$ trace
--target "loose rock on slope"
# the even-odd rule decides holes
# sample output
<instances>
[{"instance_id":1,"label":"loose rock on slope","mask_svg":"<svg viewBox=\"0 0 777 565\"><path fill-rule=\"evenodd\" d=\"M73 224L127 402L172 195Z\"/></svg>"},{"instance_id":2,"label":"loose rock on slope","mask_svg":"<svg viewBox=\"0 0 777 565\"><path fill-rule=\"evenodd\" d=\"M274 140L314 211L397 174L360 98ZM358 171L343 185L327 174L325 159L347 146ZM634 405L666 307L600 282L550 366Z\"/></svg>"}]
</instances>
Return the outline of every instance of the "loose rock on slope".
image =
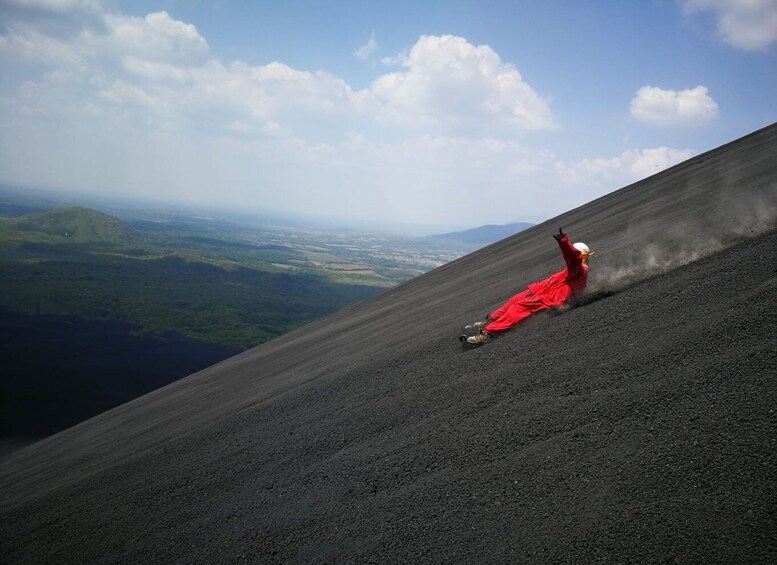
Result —
<instances>
[{"instance_id":1,"label":"loose rock on slope","mask_svg":"<svg viewBox=\"0 0 777 565\"><path fill-rule=\"evenodd\" d=\"M777 127L772 126L450 264L29 447L0 463L2 554L11 563L411 562L650 563L768 563L775 554L775 321L777 172L772 157L777 149ZM555 316L538 317L484 347L463 353L455 338L460 329L527 284L559 269L562 263L550 234L560 225L595 249L589 298Z\"/></svg>"}]
</instances>

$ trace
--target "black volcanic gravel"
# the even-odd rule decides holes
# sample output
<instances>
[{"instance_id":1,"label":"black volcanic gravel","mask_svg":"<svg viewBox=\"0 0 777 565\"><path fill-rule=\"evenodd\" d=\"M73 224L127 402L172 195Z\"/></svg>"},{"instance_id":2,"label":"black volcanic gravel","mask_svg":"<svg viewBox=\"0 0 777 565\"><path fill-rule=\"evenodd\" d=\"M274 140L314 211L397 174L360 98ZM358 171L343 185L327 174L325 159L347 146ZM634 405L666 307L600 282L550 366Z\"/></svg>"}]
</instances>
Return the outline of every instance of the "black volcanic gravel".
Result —
<instances>
[{"instance_id":1,"label":"black volcanic gravel","mask_svg":"<svg viewBox=\"0 0 777 565\"><path fill-rule=\"evenodd\" d=\"M777 126L771 126L538 226L21 450L0 463L0 553L3 563L771 563L777 559L777 418L777 302ZM588 295L556 315L541 315L481 348L463 352L456 338L461 326L482 316L515 291L563 266L552 234L559 225L596 250Z\"/></svg>"}]
</instances>

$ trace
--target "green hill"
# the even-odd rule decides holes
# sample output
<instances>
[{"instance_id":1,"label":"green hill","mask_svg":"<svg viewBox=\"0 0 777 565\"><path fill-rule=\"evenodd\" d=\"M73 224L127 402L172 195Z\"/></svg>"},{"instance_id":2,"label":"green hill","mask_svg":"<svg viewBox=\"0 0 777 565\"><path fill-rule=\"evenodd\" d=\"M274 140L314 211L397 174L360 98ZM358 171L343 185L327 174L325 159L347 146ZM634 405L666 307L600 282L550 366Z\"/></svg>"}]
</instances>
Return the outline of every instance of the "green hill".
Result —
<instances>
[{"instance_id":1,"label":"green hill","mask_svg":"<svg viewBox=\"0 0 777 565\"><path fill-rule=\"evenodd\" d=\"M31 214L7 220L6 225L13 230L28 232L36 232L78 243L134 243L144 239L141 234L122 221L112 216L91 209L80 207L71 207L46 212Z\"/></svg>"},{"instance_id":2,"label":"green hill","mask_svg":"<svg viewBox=\"0 0 777 565\"><path fill-rule=\"evenodd\" d=\"M307 322L380 292L382 286L358 284L359 278L333 280L307 268L278 267L274 262L302 256L290 252L284 247L266 249L240 240L220 239L218 232L178 231L151 234L138 230L116 218L87 208L73 207L0 220L0 308L12 312L75 316L85 320L110 320L138 325L137 333L159 336L174 334L203 343L217 344L229 348L245 348L268 340Z\"/></svg>"}]
</instances>

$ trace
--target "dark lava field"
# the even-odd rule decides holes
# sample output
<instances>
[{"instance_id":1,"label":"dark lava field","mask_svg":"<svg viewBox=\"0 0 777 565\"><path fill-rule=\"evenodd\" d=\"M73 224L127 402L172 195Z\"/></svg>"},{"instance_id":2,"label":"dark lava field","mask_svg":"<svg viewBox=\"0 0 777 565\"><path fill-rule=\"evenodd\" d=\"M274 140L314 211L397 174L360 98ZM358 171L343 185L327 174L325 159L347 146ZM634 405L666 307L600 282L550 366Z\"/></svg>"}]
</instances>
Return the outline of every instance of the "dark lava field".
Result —
<instances>
[{"instance_id":1,"label":"dark lava field","mask_svg":"<svg viewBox=\"0 0 777 565\"><path fill-rule=\"evenodd\" d=\"M775 563L777 556L777 125L772 125L546 222L25 448L0 461L0 555L7 564L166 563ZM480 348L464 351L456 338L464 324L477 320L527 285L564 267L553 233L560 227L595 250L588 290L570 308L536 317Z\"/></svg>"}]
</instances>

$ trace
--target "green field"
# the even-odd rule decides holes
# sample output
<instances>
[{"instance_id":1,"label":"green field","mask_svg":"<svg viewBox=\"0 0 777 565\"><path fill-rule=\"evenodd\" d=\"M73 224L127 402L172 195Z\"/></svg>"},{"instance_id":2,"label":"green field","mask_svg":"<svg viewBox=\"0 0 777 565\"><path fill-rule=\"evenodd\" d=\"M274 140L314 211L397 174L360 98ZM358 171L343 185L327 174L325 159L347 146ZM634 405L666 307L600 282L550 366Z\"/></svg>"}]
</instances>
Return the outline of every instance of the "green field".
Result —
<instances>
[{"instance_id":1,"label":"green field","mask_svg":"<svg viewBox=\"0 0 777 565\"><path fill-rule=\"evenodd\" d=\"M289 226L227 213L216 216L208 210L170 211L102 203L111 215L82 207L58 208L71 203L0 188L0 405L0 458L4 440L13 441L17 448L35 439L49 435L211 365L353 303L369 297L462 255L466 250L444 241L358 233L349 230L302 227L292 219Z\"/></svg>"},{"instance_id":2,"label":"green field","mask_svg":"<svg viewBox=\"0 0 777 565\"><path fill-rule=\"evenodd\" d=\"M13 218L0 218L0 309L29 313L74 315L85 319L127 321L140 325L139 333L150 335L178 334L196 341L240 348L253 346L352 303L371 296L421 271L389 264L381 266L360 265L331 254L327 249L311 250L311 245L276 244L272 234L205 223L159 222L141 221L131 224L87 208L68 208Z\"/></svg>"}]
</instances>

